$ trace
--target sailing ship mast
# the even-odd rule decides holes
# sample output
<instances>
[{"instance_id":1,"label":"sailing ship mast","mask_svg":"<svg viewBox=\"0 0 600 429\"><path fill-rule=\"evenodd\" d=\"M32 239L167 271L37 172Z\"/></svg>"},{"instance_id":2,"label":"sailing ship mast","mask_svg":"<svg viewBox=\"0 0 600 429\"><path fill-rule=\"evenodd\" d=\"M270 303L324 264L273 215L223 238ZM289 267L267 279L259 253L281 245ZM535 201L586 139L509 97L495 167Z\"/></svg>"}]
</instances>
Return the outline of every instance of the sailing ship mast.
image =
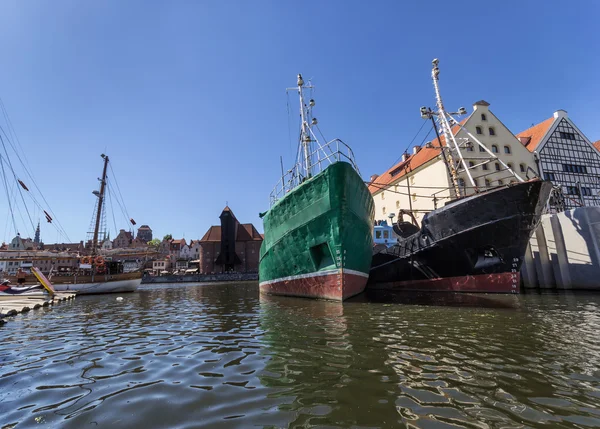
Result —
<instances>
[{"instance_id":1,"label":"sailing ship mast","mask_svg":"<svg viewBox=\"0 0 600 429\"><path fill-rule=\"evenodd\" d=\"M446 167L448 171L453 187L458 198L467 194L460 188L458 173L464 171L470 184L477 192L478 188L470 170L484 164L494 161L499 162L503 167L507 171L519 181L525 181L492 152L470 132L459 123L452 115L465 115L467 112L464 107L460 107L458 112L447 112L444 107L439 86L439 60L435 58L432 62L432 70L431 74L435 92L436 100L436 110L424 107L420 109L422 119L432 119L438 139L441 145L441 141L437 125L445 138L446 146L441 148ZM489 157L480 157L476 159L481 162L469 167L463 156L461 149L472 145L471 141L475 143L479 146L481 153L487 153ZM453 125L466 133L469 138L457 138L452 131ZM437 124L433 116L437 117Z\"/></svg>"},{"instance_id":2,"label":"sailing ship mast","mask_svg":"<svg viewBox=\"0 0 600 429\"><path fill-rule=\"evenodd\" d=\"M97 193L98 201L96 217L94 232L92 242L92 255L95 256L97 252L98 240L102 210L106 184L106 176L109 159L105 154L101 154L101 156L104 160L104 164L101 182L100 189L99 193Z\"/></svg>"}]
</instances>

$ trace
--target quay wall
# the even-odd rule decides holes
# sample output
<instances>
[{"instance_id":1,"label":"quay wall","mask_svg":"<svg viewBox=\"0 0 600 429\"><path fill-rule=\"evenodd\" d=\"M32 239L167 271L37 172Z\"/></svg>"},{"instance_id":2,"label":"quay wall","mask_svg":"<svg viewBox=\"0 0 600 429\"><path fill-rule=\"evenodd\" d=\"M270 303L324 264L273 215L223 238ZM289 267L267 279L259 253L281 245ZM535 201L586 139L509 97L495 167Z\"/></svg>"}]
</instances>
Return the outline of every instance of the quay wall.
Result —
<instances>
[{"instance_id":1,"label":"quay wall","mask_svg":"<svg viewBox=\"0 0 600 429\"><path fill-rule=\"evenodd\" d=\"M155 283L176 283L209 282L229 282L252 281L258 281L258 273L225 273L221 274L216 274L204 275L200 274L178 275L154 276L144 276L142 280L142 284Z\"/></svg>"},{"instance_id":2,"label":"quay wall","mask_svg":"<svg viewBox=\"0 0 600 429\"><path fill-rule=\"evenodd\" d=\"M544 215L541 223L530 241L520 275L522 276L524 289L560 290L600 290L600 207L580 207L556 214Z\"/></svg>"}]
</instances>

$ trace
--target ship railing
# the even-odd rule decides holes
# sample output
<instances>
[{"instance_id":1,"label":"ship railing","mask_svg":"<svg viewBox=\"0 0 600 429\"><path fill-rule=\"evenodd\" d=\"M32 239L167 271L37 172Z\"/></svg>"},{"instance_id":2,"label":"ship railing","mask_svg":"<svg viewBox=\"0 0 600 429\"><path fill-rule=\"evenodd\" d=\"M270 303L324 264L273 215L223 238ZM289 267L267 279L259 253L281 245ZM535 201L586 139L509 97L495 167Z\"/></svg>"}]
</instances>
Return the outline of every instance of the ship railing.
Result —
<instances>
[{"instance_id":1,"label":"ship railing","mask_svg":"<svg viewBox=\"0 0 600 429\"><path fill-rule=\"evenodd\" d=\"M352 149L340 139L334 139L322 145L316 141L318 148L309 154L310 168L310 176L313 176L321 172L330 165L337 162L347 162L360 174ZM297 162L292 168L283 174L281 179L276 184L270 194L270 206L274 204L287 193L307 179L306 171L301 162Z\"/></svg>"}]
</instances>

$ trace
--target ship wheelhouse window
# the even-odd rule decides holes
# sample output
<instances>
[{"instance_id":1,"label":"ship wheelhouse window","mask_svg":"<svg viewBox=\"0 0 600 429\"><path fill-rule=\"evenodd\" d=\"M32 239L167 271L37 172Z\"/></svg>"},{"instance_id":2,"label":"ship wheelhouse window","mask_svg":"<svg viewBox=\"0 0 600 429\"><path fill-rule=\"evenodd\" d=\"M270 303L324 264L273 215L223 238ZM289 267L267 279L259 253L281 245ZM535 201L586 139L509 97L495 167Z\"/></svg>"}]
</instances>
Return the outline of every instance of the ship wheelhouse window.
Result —
<instances>
[{"instance_id":1,"label":"ship wheelhouse window","mask_svg":"<svg viewBox=\"0 0 600 429\"><path fill-rule=\"evenodd\" d=\"M381 239L382 237L382 232L381 230L377 230L376 232L375 230L375 235L376 239Z\"/></svg>"},{"instance_id":2,"label":"ship wheelhouse window","mask_svg":"<svg viewBox=\"0 0 600 429\"><path fill-rule=\"evenodd\" d=\"M490 136L494 136L496 135L495 133L495 129L493 127L489 127L489 134Z\"/></svg>"},{"instance_id":3,"label":"ship wheelhouse window","mask_svg":"<svg viewBox=\"0 0 600 429\"><path fill-rule=\"evenodd\" d=\"M384 239L388 239L389 237L389 232L388 230L384 230L383 233L383 237Z\"/></svg>"},{"instance_id":4,"label":"ship wheelhouse window","mask_svg":"<svg viewBox=\"0 0 600 429\"><path fill-rule=\"evenodd\" d=\"M481 120L483 121L487 121L487 118L485 114L483 112L481 115Z\"/></svg>"},{"instance_id":5,"label":"ship wheelhouse window","mask_svg":"<svg viewBox=\"0 0 600 429\"><path fill-rule=\"evenodd\" d=\"M507 154L511 154L511 151L510 146L506 145L504 147L504 153Z\"/></svg>"},{"instance_id":6,"label":"ship wheelhouse window","mask_svg":"<svg viewBox=\"0 0 600 429\"><path fill-rule=\"evenodd\" d=\"M483 134L482 129L482 127L478 126L476 128L476 133L479 135Z\"/></svg>"},{"instance_id":7,"label":"ship wheelhouse window","mask_svg":"<svg viewBox=\"0 0 600 429\"><path fill-rule=\"evenodd\" d=\"M498 153L498 146L496 145L492 145L492 147L491 148L493 153Z\"/></svg>"}]
</instances>

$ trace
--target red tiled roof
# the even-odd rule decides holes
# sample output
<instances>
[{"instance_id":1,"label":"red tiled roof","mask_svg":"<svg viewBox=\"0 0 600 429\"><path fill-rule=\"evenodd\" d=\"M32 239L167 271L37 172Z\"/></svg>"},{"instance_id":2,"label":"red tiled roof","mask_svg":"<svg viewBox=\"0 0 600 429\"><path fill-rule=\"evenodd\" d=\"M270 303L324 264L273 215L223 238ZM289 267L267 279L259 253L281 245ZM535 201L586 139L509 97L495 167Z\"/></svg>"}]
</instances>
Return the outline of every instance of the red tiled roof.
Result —
<instances>
[{"instance_id":1,"label":"red tiled roof","mask_svg":"<svg viewBox=\"0 0 600 429\"><path fill-rule=\"evenodd\" d=\"M596 149L600 151L600 140L597 141L593 143L593 144Z\"/></svg>"},{"instance_id":2,"label":"red tiled roof","mask_svg":"<svg viewBox=\"0 0 600 429\"><path fill-rule=\"evenodd\" d=\"M200 241L202 242L213 241L220 241L221 239L221 227L219 226L211 226L209 229L201 239Z\"/></svg>"},{"instance_id":3,"label":"red tiled roof","mask_svg":"<svg viewBox=\"0 0 600 429\"><path fill-rule=\"evenodd\" d=\"M554 121L555 117L551 117L536 125L515 135L527 149L531 152L535 151L544 136Z\"/></svg>"},{"instance_id":4,"label":"red tiled roof","mask_svg":"<svg viewBox=\"0 0 600 429\"><path fill-rule=\"evenodd\" d=\"M237 241L243 242L246 241L262 241L263 237L256 229L252 224L238 224L237 237ZM211 226L205 234L200 241L203 242L221 242L221 226Z\"/></svg>"}]
</instances>

